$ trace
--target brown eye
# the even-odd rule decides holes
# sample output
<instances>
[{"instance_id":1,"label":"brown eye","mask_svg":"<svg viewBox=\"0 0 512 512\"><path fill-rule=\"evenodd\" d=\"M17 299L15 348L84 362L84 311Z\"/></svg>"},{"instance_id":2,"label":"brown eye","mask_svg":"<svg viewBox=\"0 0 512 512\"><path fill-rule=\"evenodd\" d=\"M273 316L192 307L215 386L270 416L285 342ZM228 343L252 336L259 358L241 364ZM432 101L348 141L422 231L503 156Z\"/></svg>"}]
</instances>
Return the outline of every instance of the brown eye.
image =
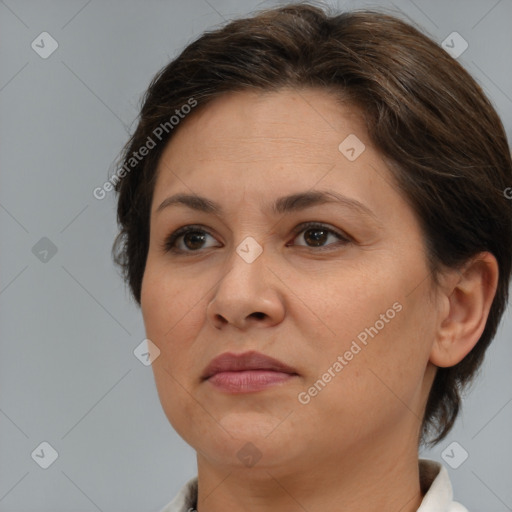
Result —
<instances>
[{"instance_id":1,"label":"brown eye","mask_svg":"<svg viewBox=\"0 0 512 512\"><path fill-rule=\"evenodd\" d=\"M207 231L199 227L189 226L184 226L173 233L165 240L164 247L165 252L189 253L194 252L199 252L200 249L211 247L215 245L206 246L205 244L207 241L208 237L214 239L212 235Z\"/></svg>"},{"instance_id":2,"label":"brown eye","mask_svg":"<svg viewBox=\"0 0 512 512\"><path fill-rule=\"evenodd\" d=\"M316 247L322 249L322 248L340 244L344 245L350 243L351 241L349 237L333 229L321 224L310 223L308 224L299 226L300 230L297 230L295 238L297 240L301 239L306 242L303 244L297 243L297 245L304 245L307 247L315 248ZM329 239L330 236L334 241L334 243L330 243L326 245L326 243Z\"/></svg>"},{"instance_id":3,"label":"brown eye","mask_svg":"<svg viewBox=\"0 0 512 512\"><path fill-rule=\"evenodd\" d=\"M204 233L195 231L191 231L183 235L183 242L185 246L189 249L193 250L201 248L202 244L204 244L206 237Z\"/></svg>"},{"instance_id":4,"label":"brown eye","mask_svg":"<svg viewBox=\"0 0 512 512\"><path fill-rule=\"evenodd\" d=\"M315 228L311 228L304 231L304 240L309 244L316 246L321 246L327 241L329 233L327 230Z\"/></svg>"}]
</instances>

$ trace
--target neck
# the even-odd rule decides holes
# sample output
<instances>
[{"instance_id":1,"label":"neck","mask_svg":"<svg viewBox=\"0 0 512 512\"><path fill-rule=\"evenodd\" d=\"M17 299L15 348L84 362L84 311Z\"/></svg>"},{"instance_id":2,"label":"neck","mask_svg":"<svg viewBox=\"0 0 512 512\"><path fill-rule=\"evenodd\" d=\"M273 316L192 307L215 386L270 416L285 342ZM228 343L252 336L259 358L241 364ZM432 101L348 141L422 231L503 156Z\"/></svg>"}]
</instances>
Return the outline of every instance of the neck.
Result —
<instances>
[{"instance_id":1,"label":"neck","mask_svg":"<svg viewBox=\"0 0 512 512\"><path fill-rule=\"evenodd\" d=\"M223 512L227 510L243 510L249 512L268 512L278 510L282 512L300 512L316 510L327 512L343 510L354 512L416 512L423 498L420 485L417 447L396 449L407 444L402 438L402 444L394 445L389 450L377 449L366 444L340 454L315 461L293 461L287 468L270 466L262 467L223 467L213 466L204 458L198 455L198 512Z\"/></svg>"}]
</instances>

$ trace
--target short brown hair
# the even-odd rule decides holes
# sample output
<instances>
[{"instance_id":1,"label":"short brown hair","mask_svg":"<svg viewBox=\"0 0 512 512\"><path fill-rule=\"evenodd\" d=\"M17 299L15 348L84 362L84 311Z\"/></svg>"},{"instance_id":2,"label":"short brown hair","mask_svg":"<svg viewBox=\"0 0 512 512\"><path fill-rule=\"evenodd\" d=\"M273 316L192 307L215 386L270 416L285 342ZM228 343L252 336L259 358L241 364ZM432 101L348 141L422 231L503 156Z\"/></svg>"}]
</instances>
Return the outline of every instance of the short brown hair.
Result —
<instances>
[{"instance_id":1,"label":"short brown hair","mask_svg":"<svg viewBox=\"0 0 512 512\"><path fill-rule=\"evenodd\" d=\"M499 263L499 282L486 325L480 340L461 362L450 368L438 368L423 417L420 442L425 443L430 434L438 435L428 443L432 446L444 438L452 428L461 404L461 392L477 372L507 304L512 252L512 207L504 192L512 183L512 163L505 131L497 113L476 82L461 65L419 30L395 17L381 12L362 10L330 15L318 8L307 4L293 4L264 11L253 17L232 21L222 28L207 32L189 45L154 77L144 97L137 128L123 150L120 166L126 166L134 154L163 123L192 99L201 107L226 92L245 90L277 90L281 88L324 87L359 108L366 122L369 137L375 146L390 162L396 182L420 221L427 249L426 255L434 283L442 267L457 268L482 251L490 251ZM155 147L115 184L118 197L117 217L120 229L113 246L114 261L119 265L136 301L140 305L141 286L149 244L150 211L158 161L165 146L179 126L168 130Z\"/></svg>"}]
</instances>

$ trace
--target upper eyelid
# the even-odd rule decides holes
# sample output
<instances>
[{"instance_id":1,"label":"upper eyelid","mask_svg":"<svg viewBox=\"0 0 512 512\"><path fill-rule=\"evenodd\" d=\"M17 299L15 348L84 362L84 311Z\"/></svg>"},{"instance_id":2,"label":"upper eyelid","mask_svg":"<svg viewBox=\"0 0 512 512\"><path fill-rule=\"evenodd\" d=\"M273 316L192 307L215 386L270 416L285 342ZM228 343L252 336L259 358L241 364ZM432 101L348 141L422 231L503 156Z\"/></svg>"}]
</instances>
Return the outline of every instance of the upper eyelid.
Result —
<instances>
[{"instance_id":1,"label":"upper eyelid","mask_svg":"<svg viewBox=\"0 0 512 512\"><path fill-rule=\"evenodd\" d=\"M316 227L320 228L324 228L331 232L345 237L350 238L350 236L342 230L332 227L324 222L316 221L306 221L308 222L299 223L293 230L294 233L299 233L307 229L311 229ZM192 224L188 225L185 225L173 231L169 236L180 232L178 237L183 235L190 231L202 231L214 237L213 230L201 225Z\"/></svg>"}]
</instances>

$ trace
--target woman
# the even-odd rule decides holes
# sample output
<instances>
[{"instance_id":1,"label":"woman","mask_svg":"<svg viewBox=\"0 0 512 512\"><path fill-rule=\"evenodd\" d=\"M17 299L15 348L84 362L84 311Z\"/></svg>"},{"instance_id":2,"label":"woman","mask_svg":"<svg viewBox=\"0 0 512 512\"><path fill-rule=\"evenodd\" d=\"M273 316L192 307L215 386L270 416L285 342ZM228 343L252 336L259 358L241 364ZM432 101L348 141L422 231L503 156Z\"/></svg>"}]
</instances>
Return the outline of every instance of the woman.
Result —
<instances>
[{"instance_id":1,"label":"woman","mask_svg":"<svg viewBox=\"0 0 512 512\"><path fill-rule=\"evenodd\" d=\"M387 15L365 10L331 16L309 5L291 5L232 22L197 39L155 77L145 96L138 127L125 148L117 178L119 234L113 252L142 311L160 400L171 425L197 452L198 476L188 482L163 512L239 510L250 511L467 511L453 499L446 468L433 461L418 459L418 446L439 443L451 429L460 408L460 393L477 371L506 306L512 249L511 204L504 193L512 181L512 163L504 129L493 107L467 72L438 45L407 24Z\"/></svg>"}]
</instances>

